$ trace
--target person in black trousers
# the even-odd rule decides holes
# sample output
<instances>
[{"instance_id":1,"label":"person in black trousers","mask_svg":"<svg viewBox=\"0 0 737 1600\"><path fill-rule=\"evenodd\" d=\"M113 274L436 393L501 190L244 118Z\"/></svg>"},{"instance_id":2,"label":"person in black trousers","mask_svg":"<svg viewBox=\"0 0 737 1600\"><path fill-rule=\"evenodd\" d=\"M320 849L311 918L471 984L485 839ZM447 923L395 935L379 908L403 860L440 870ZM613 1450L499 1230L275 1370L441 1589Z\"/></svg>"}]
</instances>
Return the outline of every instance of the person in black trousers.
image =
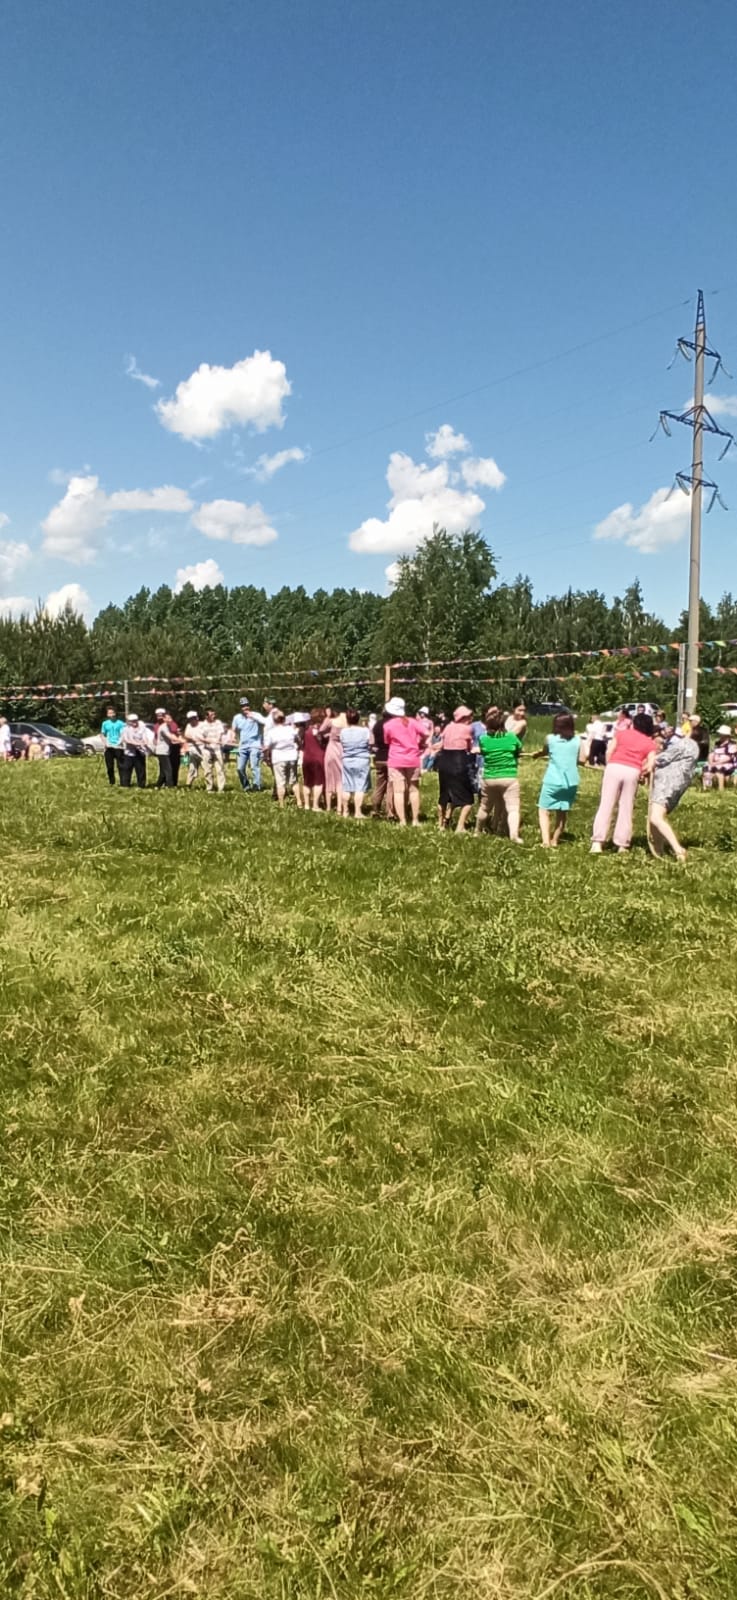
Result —
<instances>
[{"instance_id":1,"label":"person in black trousers","mask_svg":"<svg viewBox=\"0 0 737 1600\"><path fill-rule=\"evenodd\" d=\"M158 761L159 773L156 785L157 789L174 787L174 781L171 756L173 739L168 723L168 716L165 708L157 708L155 712L155 720L153 732L153 749Z\"/></svg>"},{"instance_id":2,"label":"person in black trousers","mask_svg":"<svg viewBox=\"0 0 737 1600\"><path fill-rule=\"evenodd\" d=\"M166 713L166 720L172 739L170 750L171 768L174 788L178 786L182 747L182 740L180 728L170 713Z\"/></svg>"},{"instance_id":3,"label":"person in black trousers","mask_svg":"<svg viewBox=\"0 0 737 1600\"><path fill-rule=\"evenodd\" d=\"M120 782L123 787L131 787L131 776L135 773L137 786L146 787L146 756L150 749L150 737L147 729L140 721L137 713L129 713L121 739Z\"/></svg>"},{"instance_id":4,"label":"person in black trousers","mask_svg":"<svg viewBox=\"0 0 737 1600\"><path fill-rule=\"evenodd\" d=\"M101 725L102 736L105 741L104 758L108 781L111 786L115 786L115 776L116 772L120 773L120 759L121 755L120 740L125 727L125 722L117 716L114 706L108 706L106 716Z\"/></svg>"}]
</instances>

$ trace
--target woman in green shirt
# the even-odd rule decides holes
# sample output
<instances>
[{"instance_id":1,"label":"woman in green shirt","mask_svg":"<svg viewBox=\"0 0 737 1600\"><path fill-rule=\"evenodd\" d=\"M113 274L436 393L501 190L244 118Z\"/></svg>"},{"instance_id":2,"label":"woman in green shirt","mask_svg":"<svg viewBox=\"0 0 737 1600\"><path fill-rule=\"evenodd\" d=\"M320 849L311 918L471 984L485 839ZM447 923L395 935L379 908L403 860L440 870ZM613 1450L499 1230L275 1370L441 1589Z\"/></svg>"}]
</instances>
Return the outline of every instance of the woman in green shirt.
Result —
<instances>
[{"instance_id":1,"label":"woman in green shirt","mask_svg":"<svg viewBox=\"0 0 737 1600\"><path fill-rule=\"evenodd\" d=\"M476 835L487 831L489 817L493 817L493 832L504 833L505 818L511 842L522 843L519 835L520 817L520 788L517 773L522 744L516 733L505 731L506 712L494 709L486 718L486 732L479 737L479 748L484 761L481 782L481 797L475 829Z\"/></svg>"}]
</instances>

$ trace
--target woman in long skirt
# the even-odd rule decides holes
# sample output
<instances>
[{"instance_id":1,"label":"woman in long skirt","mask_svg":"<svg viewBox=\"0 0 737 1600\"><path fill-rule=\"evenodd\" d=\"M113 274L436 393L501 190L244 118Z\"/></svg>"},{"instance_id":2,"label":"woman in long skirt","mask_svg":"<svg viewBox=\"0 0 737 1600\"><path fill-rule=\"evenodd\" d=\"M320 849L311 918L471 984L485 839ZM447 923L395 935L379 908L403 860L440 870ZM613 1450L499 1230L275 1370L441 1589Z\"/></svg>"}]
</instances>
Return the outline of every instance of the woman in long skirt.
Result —
<instances>
[{"instance_id":1,"label":"woman in long skirt","mask_svg":"<svg viewBox=\"0 0 737 1600\"><path fill-rule=\"evenodd\" d=\"M302 778L305 809L318 810L325 783L325 740L319 731L323 724L325 717L325 708L313 708L310 714L310 722L305 726L303 749Z\"/></svg>"},{"instance_id":2,"label":"woman in long skirt","mask_svg":"<svg viewBox=\"0 0 737 1600\"><path fill-rule=\"evenodd\" d=\"M455 811L459 813L455 832L463 834L474 800L470 760L473 738L471 723L473 715L472 709L460 705L454 712L452 721L446 724L441 735L436 763L439 779L438 827L442 830L450 825Z\"/></svg>"},{"instance_id":3,"label":"woman in long skirt","mask_svg":"<svg viewBox=\"0 0 737 1600\"><path fill-rule=\"evenodd\" d=\"M344 713L333 713L332 707L327 707L325 718L319 730L320 735L327 738L324 767L325 779L324 793L326 810L330 811L332 801L335 800L336 810L340 813L342 809L342 781L343 755L340 734L348 724Z\"/></svg>"}]
</instances>

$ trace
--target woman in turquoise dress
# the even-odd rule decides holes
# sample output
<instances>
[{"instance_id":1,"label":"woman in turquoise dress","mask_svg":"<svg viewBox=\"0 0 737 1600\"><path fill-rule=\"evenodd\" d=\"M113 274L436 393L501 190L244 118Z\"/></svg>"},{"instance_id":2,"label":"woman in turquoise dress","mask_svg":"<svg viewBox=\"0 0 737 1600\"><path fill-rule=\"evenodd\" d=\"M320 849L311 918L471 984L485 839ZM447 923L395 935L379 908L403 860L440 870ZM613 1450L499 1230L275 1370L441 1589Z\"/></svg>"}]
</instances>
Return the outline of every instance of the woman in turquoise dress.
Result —
<instances>
[{"instance_id":1,"label":"woman in turquoise dress","mask_svg":"<svg viewBox=\"0 0 737 1600\"><path fill-rule=\"evenodd\" d=\"M557 847L563 834L567 816L577 796L580 774L581 738L576 734L573 716L569 714L558 714L553 721L553 733L546 738L544 748L535 754L538 759L547 756L548 764L543 780L538 801L539 823L543 847Z\"/></svg>"}]
</instances>

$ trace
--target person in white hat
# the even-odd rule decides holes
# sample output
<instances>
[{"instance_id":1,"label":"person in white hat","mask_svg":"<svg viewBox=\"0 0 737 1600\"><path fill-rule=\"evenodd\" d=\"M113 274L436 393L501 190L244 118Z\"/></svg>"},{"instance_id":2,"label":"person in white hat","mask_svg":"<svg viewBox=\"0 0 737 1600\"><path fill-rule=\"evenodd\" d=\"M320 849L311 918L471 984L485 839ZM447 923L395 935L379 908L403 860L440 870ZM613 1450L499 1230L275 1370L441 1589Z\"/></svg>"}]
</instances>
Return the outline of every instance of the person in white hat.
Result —
<instances>
[{"instance_id":1,"label":"person in white hat","mask_svg":"<svg viewBox=\"0 0 737 1600\"><path fill-rule=\"evenodd\" d=\"M725 723L718 727L714 745L704 769L703 780L704 788L711 788L715 783L719 790L724 790L727 780L734 777L737 770L737 743L729 726Z\"/></svg>"},{"instance_id":2,"label":"person in white hat","mask_svg":"<svg viewBox=\"0 0 737 1600\"><path fill-rule=\"evenodd\" d=\"M186 713L184 732L184 744L188 759L187 788L194 786L203 768L203 751L204 747L203 736L203 724L196 710L191 710Z\"/></svg>"},{"instance_id":3,"label":"person in white hat","mask_svg":"<svg viewBox=\"0 0 737 1600\"><path fill-rule=\"evenodd\" d=\"M413 826L419 826L421 760L428 741L423 721L416 717L408 717L403 697L395 696L387 701L385 707L384 738L388 752L387 763L393 803L400 826L406 825L406 810L408 801Z\"/></svg>"},{"instance_id":4,"label":"person in white hat","mask_svg":"<svg viewBox=\"0 0 737 1600\"><path fill-rule=\"evenodd\" d=\"M120 786L130 787L132 774L135 773L138 787L146 787L146 755L151 752L152 743L149 731L139 718L138 713L132 712L127 715L125 726L121 735Z\"/></svg>"},{"instance_id":5,"label":"person in white hat","mask_svg":"<svg viewBox=\"0 0 737 1600\"><path fill-rule=\"evenodd\" d=\"M216 782L218 792L224 792L226 785L223 746L225 727L213 708L207 708L204 721L200 725L201 732L200 739L202 747L206 789L212 794Z\"/></svg>"}]
</instances>

